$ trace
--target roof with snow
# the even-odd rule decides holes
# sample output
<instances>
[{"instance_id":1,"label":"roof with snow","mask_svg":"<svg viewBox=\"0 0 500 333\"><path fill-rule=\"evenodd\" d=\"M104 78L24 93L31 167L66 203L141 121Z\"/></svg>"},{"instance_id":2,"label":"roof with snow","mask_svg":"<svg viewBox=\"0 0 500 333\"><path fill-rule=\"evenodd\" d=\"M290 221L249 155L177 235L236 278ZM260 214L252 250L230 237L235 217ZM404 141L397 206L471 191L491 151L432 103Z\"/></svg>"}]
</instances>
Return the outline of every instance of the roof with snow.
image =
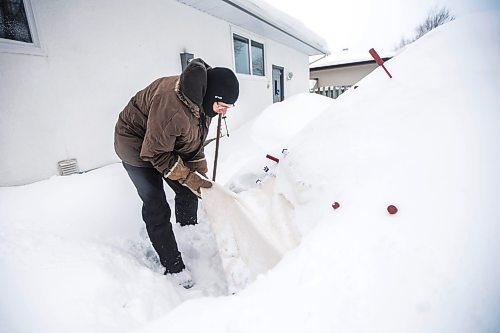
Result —
<instances>
[{"instance_id":1,"label":"roof with snow","mask_svg":"<svg viewBox=\"0 0 500 333\"><path fill-rule=\"evenodd\" d=\"M367 50L366 54L362 53L352 53L348 52L334 53L329 55L314 62L309 66L311 70L320 70L333 68L353 66L367 64L375 62ZM380 53L381 58L385 61L393 57L395 54L388 52L384 53Z\"/></svg>"},{"instance_id":2,"label":"roof with snow","mask_svg":"<svg viewBox=\"0 0 500 333\"><path fill-rule=\"evenodd\" d=\"M179 2L190 6L218 18L257 34L261 35L310 55L327 54L329 53L327 42L321 37L309 29L300 21L272 6L259 0L176 0Z\"/></svg>"}]
</instances>

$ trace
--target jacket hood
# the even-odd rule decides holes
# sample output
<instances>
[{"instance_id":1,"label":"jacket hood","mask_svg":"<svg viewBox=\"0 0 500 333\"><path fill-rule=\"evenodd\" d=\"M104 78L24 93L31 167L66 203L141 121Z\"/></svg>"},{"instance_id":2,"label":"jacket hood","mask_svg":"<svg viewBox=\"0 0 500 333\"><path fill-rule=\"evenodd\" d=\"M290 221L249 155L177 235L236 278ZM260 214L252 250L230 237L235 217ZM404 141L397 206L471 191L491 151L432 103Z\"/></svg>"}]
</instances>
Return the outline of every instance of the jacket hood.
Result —
<instances>
[{"instance_id":1,"label":"jacket hood","mask_svg":"<svg viewBox=\"0 0 500 333\"><path fill-rule=\"evenodd\" d=\"M182 94L199 107L201 107L203 102L207 87L207 70L211 67L200 58L195 59L191 60L185 70L181 73L179 81L179 90Z\"/></svg>"}]
</instances>

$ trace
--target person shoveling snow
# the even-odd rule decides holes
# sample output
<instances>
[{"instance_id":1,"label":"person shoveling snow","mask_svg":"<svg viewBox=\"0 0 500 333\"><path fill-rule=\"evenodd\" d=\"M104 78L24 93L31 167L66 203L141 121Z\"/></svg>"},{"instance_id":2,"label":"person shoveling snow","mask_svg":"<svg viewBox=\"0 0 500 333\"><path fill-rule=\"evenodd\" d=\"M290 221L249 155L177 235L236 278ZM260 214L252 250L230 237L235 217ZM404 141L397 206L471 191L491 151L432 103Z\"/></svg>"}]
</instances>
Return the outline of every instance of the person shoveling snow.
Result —
<instances>
[{"instance_id":1,"label":"person shoveling snow","mask_svg":"<svg viewBox=\"0 0 500 333\"><path fill-rule=\"evenodd\" d=\"M120 114L115 129L115 150L134 185L143 203L142 214L150 240L160 259L161 264L165 267L165 274L187 289L194 286L190 272L186 269L170 223L171 211L164 193L163 180L175 191L175 210L176 222L182 226L197 224L198 197L201 197L200 188L209 188L213 184L202 176L208 171L203 148L212 117L226 113L228 108L232 107L238 98L239 92L239 83L235 75L230 69L221 67L212 68L201 59L193 59L180 76L172 76L158 79L136 94Z\"/></svg>"}]
</instances>

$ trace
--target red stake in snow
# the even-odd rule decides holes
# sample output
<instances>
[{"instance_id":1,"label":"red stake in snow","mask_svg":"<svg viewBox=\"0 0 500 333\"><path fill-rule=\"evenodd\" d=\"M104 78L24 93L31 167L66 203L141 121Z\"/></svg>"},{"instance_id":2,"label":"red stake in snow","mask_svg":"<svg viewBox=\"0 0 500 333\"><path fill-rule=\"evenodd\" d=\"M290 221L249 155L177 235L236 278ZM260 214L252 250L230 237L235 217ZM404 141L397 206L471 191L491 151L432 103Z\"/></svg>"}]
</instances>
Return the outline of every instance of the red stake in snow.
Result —
<instances>
[{"instance_id":1,"label":"red stake in snow","mask_svg":"<svg viewBox=\"0 0 500 333\"><path fill-rule=\"evenodd\" d=\"M277 163L279 163L279 159L271 155L267 154L266 157L267 158Z\"/></svg>"},{"instance_id":2,"label":"red stake in snow","mask_svg":"<svg viewBox=\"0 0 500 333\"><path fill-rule=\"evenodd\" d=\"M378 65L382 67L390 78L392 78L392 76L386 68L385 68L383 59L381 59L377 52L373 49L375 48L371 48L369 51L369 52L372 56Z\"/></svg>"}]
</instances>

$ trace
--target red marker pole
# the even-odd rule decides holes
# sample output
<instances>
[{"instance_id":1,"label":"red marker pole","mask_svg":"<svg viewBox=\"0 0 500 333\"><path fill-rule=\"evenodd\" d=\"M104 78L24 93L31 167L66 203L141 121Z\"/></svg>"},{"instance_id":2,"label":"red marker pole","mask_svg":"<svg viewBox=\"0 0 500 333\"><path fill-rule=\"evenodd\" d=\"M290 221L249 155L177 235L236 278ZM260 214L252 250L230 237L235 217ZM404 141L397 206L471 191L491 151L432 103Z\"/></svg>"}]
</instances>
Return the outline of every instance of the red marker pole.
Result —
<instances>
[{"instance_id":1,"label":"red marker pole","mask_svg":"<svg viewBox=\"0 0 500 333\"><path fill-rule=\"evenodd\" d=\"M279 163L279 159L271 155L267 154L266 157L267 158L277 163Z\"/></svg>"},{"instance_id":2,"label":"red marker pole","mask_svg":"<svg viewBox=\"0 0 500 333\"><path fill-rule=\"evenodd\" d=\"M375 48L371 48L369 51L369 52L372 56L378 65L382 67L390 78L392 78L392 76L386 68L385 68L383 59L381 59L377 52L373 49Z\"/></svg>"}]
</instances>

